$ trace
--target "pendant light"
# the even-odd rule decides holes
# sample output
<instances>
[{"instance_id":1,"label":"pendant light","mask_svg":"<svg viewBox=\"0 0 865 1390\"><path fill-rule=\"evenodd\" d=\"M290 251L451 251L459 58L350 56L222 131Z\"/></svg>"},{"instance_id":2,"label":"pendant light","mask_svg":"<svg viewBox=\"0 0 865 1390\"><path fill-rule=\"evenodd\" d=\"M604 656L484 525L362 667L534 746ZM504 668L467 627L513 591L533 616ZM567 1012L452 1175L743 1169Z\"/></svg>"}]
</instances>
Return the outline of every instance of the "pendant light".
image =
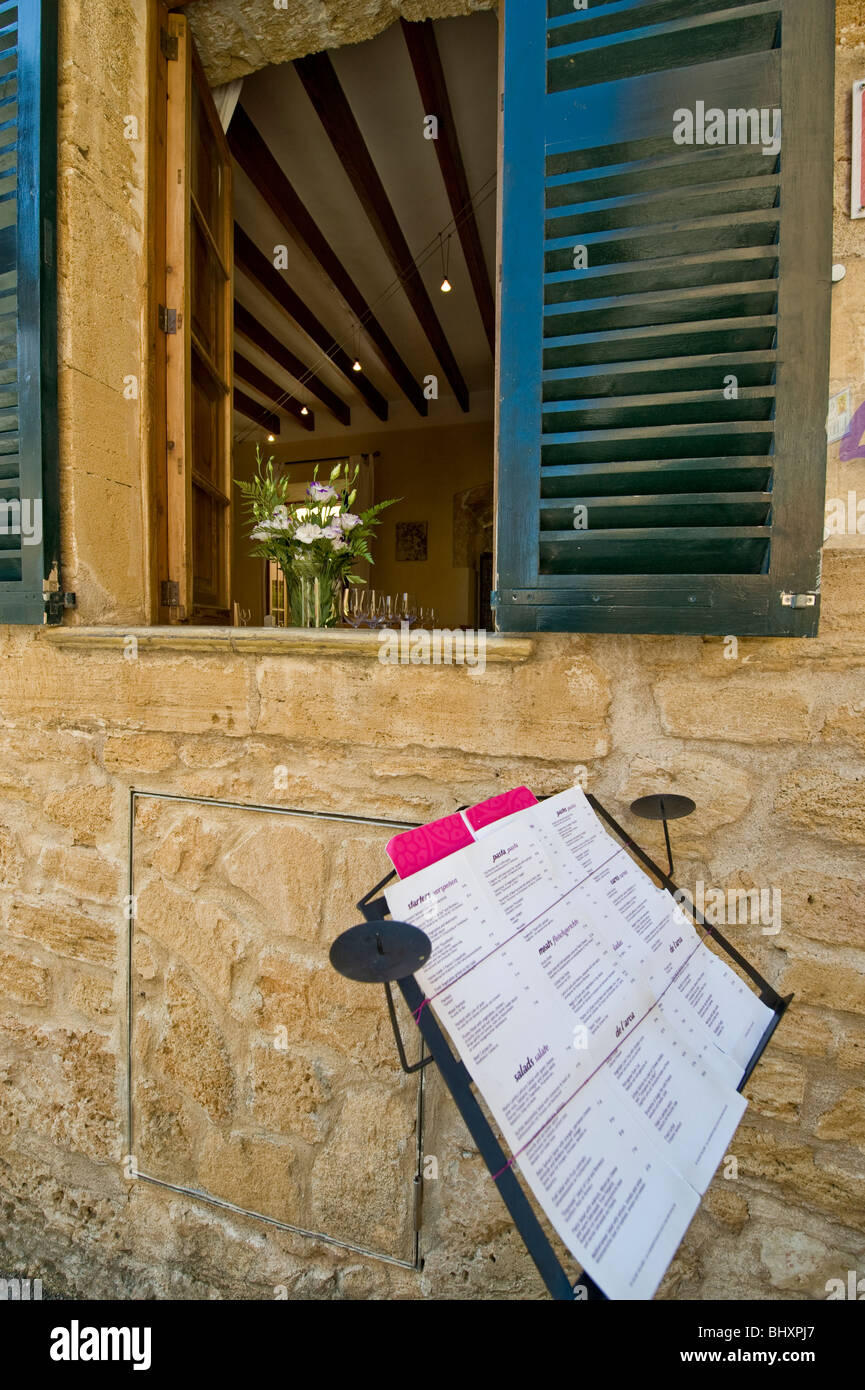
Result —
<instances>
[{"instance_id":1,"label":"pendant light","mask_svg":"<svg viewBox=\"0 0 865 1390\"><path fill-rule=\"evenodd\" d=\"M452 285L448 277L450 234L449 234L446 241L442 238L440 238L442 260L442 268L443 276L440 287L441 293L450 293L452 290Z\"/></svg>"}]
</instances>

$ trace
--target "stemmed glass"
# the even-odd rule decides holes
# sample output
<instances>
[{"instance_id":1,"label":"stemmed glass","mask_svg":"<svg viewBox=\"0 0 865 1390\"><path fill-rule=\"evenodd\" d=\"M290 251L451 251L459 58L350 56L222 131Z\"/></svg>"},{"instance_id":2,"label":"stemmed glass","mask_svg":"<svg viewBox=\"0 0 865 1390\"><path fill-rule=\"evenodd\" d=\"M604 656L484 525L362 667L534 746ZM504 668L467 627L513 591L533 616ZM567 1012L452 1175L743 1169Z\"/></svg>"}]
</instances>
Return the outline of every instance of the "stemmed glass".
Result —
<instances>
[{"instance_id":1,"label":"stemmed glass","mask_svg":"<svg viewBox=\"0 0 865 1390\"><path fill-rule=\"evenodd\" d=\"M346 624L353 628L358 628L368 622L367 593L365 586L353 585L347 587L343 594L342 616Z\"/></svg>"},{"instance_id":2,"label":"stemmed glass","mask_svg":"<svg viewBox=\"0 0 865 1390\"><path fill-rule=\"evenodd\" d=\"M366 624L372 628L379 628L385 625L385 614L383 605L385 597L380 591L369 589L368 594L368 604L366 620Z\"/></svg>"},{"instance_id":3,"label":"stemmed glass","mask_svg":"<svg viewBox=\"0 0 865 1390\"><path fill-rule=\"evenodd\" d=\"M379 599L378 610L379 626L386 627L394 626L398 620L395 612L394 597L390 594L380 594Z\"/></svg>"},{"instance_id":4,"label":"stemmed glass","mask_svg":"<svg viewBox=\"0 0 865 1390\"><path fill-rule=\"evenodd\" d=\"M404 621L411 627L418 619L418 606L415 594L404 592L397 595L396 614L398 621Z\"/></svg>"}]
</instances>

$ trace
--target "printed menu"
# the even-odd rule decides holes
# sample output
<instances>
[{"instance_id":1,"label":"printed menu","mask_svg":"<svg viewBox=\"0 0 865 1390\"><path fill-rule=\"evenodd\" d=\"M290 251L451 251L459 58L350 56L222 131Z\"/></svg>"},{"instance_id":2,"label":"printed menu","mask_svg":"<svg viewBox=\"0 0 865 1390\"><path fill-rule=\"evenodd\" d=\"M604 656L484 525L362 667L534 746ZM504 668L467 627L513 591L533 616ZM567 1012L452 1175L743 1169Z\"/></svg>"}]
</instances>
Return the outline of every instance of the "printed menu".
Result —
<instances>
[{"instance_id":1,"label":"printed menu","mask_svg":"<svg viewBox=\"0 0 865 1390\"><path fill-rule=\"evenodd\" d=\"M610 1299L652 1298L738 1125L747 1103L736 1090L746 1063L771 1020L771 1010L705 945L673 897L657 888L599 822L581 789L574 788L473 831L474 842L421 869L385 892L392 917L421 927L432 941L432 955L416 978L489 1106L520 1170L563 1242Z\"/></svg>"}]
</instances>

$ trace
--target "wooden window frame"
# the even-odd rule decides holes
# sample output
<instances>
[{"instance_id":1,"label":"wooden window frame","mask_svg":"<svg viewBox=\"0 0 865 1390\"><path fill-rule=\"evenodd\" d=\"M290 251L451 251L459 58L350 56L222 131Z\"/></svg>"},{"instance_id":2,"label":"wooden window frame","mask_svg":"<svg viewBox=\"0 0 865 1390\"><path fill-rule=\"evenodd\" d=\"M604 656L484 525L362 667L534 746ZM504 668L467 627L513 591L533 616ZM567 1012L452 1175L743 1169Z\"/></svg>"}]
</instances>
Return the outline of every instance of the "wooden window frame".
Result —
<instances>
[{"instance_id":1,"label":"wooden window frame","mask_svg":"<svg viewBox=\"0 0 865 1390\"><path fill-rule=\"evenodd\" d=\"M194 220L208 244L215 242L192 193L190 161L193 83L206 96L209 87L183 16L171 13L164 0L154 5L150 45L150 151L148 306L150 377L153 403L148 499L150 549L148 571L150 620L160 624L183 622L232 625L231 557L232 539L232 400L233 294L231 154L211 100L200 102L219 152L225 182L221 189L221 245L210 248L225 272L222 312L222 367L214 366L194 337L190 312L191 240ZM222 430L216 483L196 470L192 452L193 358L206 374L217 373ZM193 489L210 494L222 510L219 541L219 594L215 601L202 603L195 594Z\"/></svg>"}]
</instances>

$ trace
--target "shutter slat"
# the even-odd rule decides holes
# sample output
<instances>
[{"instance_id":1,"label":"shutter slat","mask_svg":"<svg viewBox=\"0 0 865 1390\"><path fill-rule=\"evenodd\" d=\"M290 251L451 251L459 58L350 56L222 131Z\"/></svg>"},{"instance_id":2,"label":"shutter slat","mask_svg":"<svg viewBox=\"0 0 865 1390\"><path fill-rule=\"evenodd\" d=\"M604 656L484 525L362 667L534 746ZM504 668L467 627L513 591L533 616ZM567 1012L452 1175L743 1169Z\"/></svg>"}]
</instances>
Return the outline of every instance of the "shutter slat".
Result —
<instances>
[{"instance_id":1,"label":"shutter slat","mask_svg":"<svg viewBox=\"0 0 865 1390\"><path fill-rule=\"evenodd\" d=\"M768 553L770 526L688 526L580 531L542 532L540 547L540 569L542 574L551 570L560 574L702 574L750 572L759 573Z\"/></svg>"},{"instance_id":2,"label":"shutter slat","mask_svg":"<svg viewBox=\"0 0 865 1390\"><path fill-rule=\"evenodd\" d=\"M776 172L719 182L716 168L712 167L712 181L684 184L668 182L670 166L664 166L656 172L663 179L645 192L637 188L616 196L611 193L592 197L586 188L571 184L548 186L547 207L556 211L557 216L570 216L581 219L587 230L596 230L591 224L595 219L600 227L618 228L666 220L659 215L669 210L675 213L692 198L698 200L702 206L728 208L732 211L751 211L773 206L778 195L779 177ZM580 201L568 202L568 194L581 193Z\"/></svg>"},{"instance_id":3,"label":"shutter slat","mask_svg":"<svg viewBox=\"0 0 865 1390\"><path fill-rule=\"evenodd\" d=\"M773 440L772 430L759 422L735 421L722 425L703 423L615 428L597 430L552 432L542 435L542 463L582 462L603 459L610 462L624 461L632 457L641 458L688 456L692 454L709 456L743 454L769 454Z\"/></svg>"},{"instance_id":4,"label":"shutter slat","mask_svg":"<svg viewBox=\"0 0 865 1390\"><path fill-rule=\"evenodd\" d=\"M544 276L545 302L549 304L562 303L578 304L582 300L610 298L639 293L642 286L653 291L695 289L711 285L729 286L733 284L767 284L776 271L779 253L776 247L744 252L740 251L710 257L698 256L657 259L648 264L628 262L581 272L554 271Z\"/></svg>"},{"instance_id":5,"label":"shutter slat","mask_svg":"<svg viewBox=\"0 0 865 1390\"><path fill-rule=\"evenodd\" d=\"M608 227L580 225L580 214L573 207L557 209L547 217L547 240L565 239L578 241L590 247L616 241L623 237L631 238L633 245L664 245L667 237L703 234L713 239L706 244L720 246L742 244L731 238L749 233L767 244L776 237L780 220L780 210L771 205L725 210L722 198L717 201L722 215L680 216L665 222L628 226L616 225L612 218ZM721 238L726 227L731 240L727 243ZM629 251L626 258L630 258L634 253ZM681 204L677 210L681 214Z\"/></svg>"},{"instance_id":6,"label":"shutter slat","mask_svg":"<svg viewBox=\"0 0 865 1390\"><path fill-rule=\"evenodd\" d=\"M680 254L670 253L670 241L666 239L661 243L657 230L653 228L653 236L665 249L663 254L652 253L652 242L640 232L638 240L631 242L627 230L613 237L606 234L585 239L580 243L591 257L591 263L579 271L573 269L574 243L572 237L550 239L545 245L545 268L547 281L556 270L570 275L576 290L582 281L590 283L603 275L636 271L646 276L676 265L729 264L764 259L777 260L780 248L774 239L775 225L770 239L762 240L759 229L743 228L740 235L745 239L742 245L719 244L716 236L709 246L694 246L695 232L717 233L720 228L717 224L710 229L693 226L685 231L669 229L669 239L686 238L691 250ZM729 228L731 224L724 222L720 227Z\"/></svg>"},{"instance_id":7,"label":"shutter slat","mask_svg":"<svg viewBox=\"0 0 865 1390\"><path fill-rule=\"evenodd\" d=\"M541 470L541 509L546 499L557 499L578 493L584 498L610 498L638 493L642 487L656 495L663 495L668 492L693 495L715 487L722 487L729 492L765 492L772 478L772 457L743 455L730 457L713 456L676 459L628 460L618 462L595 461L566 465L548 465Z\"/></svg>"},{"instance_id":8,"label":"shutter slat","mask_svg":"<svg viewBox=\"0 0 865 1390\"><path fill-rule=\"evenodd\" d=\"M560 200L556 190L573 186L575 201L615 195L617 190L629 195L642 190L687 186L695 181L712 184L737 178L760 177L767 174L767 158L763 153L744 146L691 149L684 146L673 152L667 146L662 153L621 161L607 154L608 162L601 164L593 161L591 151L565 151L547 156L545 186L547 208L556 205Z\"/></svg>"},{"instance_id":9,"label":"shutter slat","mask_svg":"<svg viewBox=\"0 0 865 1390\"><path fill-rule=\"evenodd\" d=\"M768 520L772 497L767 492L669 493L648 493L603 498L590 494L581 497L567 497L541 500L541 544L546 538L544 533L552 531L568 534L568 527L582 536L587 531L619 529L734 526L743 524L764 526ZM573 523L577 508L585 508L585 525Z\"/></svg>"},{"instance_id":10,"label":"shutter slat","mask_svg":"<svg viewBox=\"0 0 865 1390\"><path fill-rule=\"evenodd\" d=\"M562 333L593 332L626 328L653 328L665 323L684 329L690 318L700 321L714 312L719 318L737 317L743 318L774 314L777 303L777 285L773 282L748 282L742 286L730 285L690 287L682 290L658 291L626 296L608 296L576 303L544 305L544 334L559 337Z\"/></svg>"},{"instance_id":11,"label":"shutter slat","mask_svg":"<svg viewBox=\"0 0 865 1390\"><path fill-rule=\"evenodd\" d=\"M696 356L705 355L707 348L717 353L726 349L745 351L769 350L774 341L777 325L774 314L724 320L695 321L686 325L649 325L639 328L545 337L543 345L543 360L546 367L627 362L644 357L655 347L659 357L690 352Z\"/></svg>"},{"instance_id":12,"label":"shutter slat","mask_svg":"<svg viewBox=\"0 0 865 1390\"><path fill-rule=\"evenodd\" d=\"M577 399L582 385L590 386L594 395L631 395L649 384L662 390L678 385L688 385L695 389L714 389L720 375L735 374L740 385L763 385L771 382L778 354L773 350L708 354L604 363L595 362L587 365L549 369L542 372L543 395L544 401Z\"/></svg>"},{"instance_id":13,"label":"shutter slat","mask_svg":"<svg viewBox=\"0 0 865 1390\"><path fill-rule=\"evenodd\" d=\"M545 434L607 428L614 431L629 427L644 429L660 421L664 426L686 424L712 424L721 434L728 424L749 421L767 421L771 419L775 395L773 386L740 389L737 399L723 400L719 391L688 391L635 396L547 402L543 405L542 428Z\"/></svg>"},{"instance_id":14,"label":"shutter slat","mask_svg":"<svg viewBox=\"0 0 865 1390\"><path fill-rule=\"evenodd\" d=\"M571 33L593 38L618 31L624 23L633 28L706 14L746 9L766 10L766 0L599 0L604 9L599 14L599 7L574 15L574 0L551 0L549 7L550 18L547 25L551 42L568 42ZM564 36L554 40L553 34Z\"/></svg>"},{"instance_id":15,"label":"shutter slat","mask_svg":"<svg viewBox=\"0 0 865 1390\"><path fill-rule=\"evenodd\" d=\"M777 27L777 9L771 4L765 13L746 17L738 16L734 25L726 16L716 21L714 16L706 16L702 29L695 32L695 25L691 21L665 26L633 36L632 40L619 39L620 48L614 49L609 39L587 40L555 49L549 65L549 89L554 92L574 90L600 81L595 74L601 65L592 62L599 51L603 52L606 81L612 81L714 61L721 53L730 57L759 52L772 45Z\"/></svg>"}]
</instances>

